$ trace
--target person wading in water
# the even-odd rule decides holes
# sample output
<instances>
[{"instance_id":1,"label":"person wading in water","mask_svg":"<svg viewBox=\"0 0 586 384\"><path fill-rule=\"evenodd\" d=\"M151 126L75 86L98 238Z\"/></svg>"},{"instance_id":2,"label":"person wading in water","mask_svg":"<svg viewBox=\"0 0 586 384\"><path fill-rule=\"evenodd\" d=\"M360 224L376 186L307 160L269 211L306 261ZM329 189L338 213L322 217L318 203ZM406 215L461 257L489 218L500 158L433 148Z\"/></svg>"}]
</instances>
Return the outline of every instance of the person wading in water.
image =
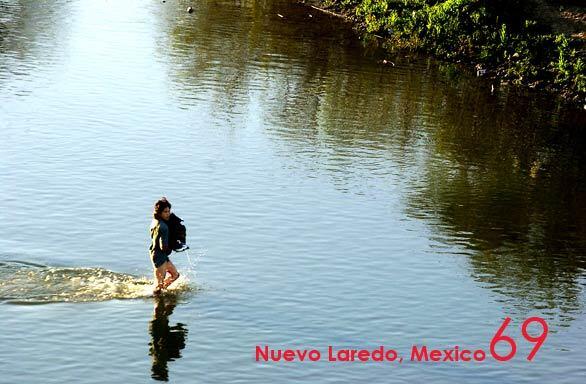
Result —
<instances>
[{"instance_id":1,"label":"person wading in water","mask_svg":"<svg viewBox=\"0 0 586 384\"><path fill-rule=\"evenodd\" d=\"M154 206L153 219L150 226L151 244L149 250L154 269L154 273L157 285L153 293L158 294L171 285L180 275L174 265L170 260L168 256L172 252L173 248L170 243L169 228L167 222L171 216L171 205L164 196L156 202ZM169 277L164 279L169 272Z\"/></svg>"}]
</instances>

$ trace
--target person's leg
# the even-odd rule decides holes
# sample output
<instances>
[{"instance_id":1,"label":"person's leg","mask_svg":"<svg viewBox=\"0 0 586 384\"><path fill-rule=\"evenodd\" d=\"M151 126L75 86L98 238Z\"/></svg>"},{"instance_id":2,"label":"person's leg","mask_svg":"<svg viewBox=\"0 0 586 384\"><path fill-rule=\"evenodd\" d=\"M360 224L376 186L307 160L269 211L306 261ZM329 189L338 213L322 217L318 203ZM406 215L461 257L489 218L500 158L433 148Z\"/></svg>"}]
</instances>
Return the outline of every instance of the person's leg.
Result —
<instances>
[{"instance_id":1,"label":"person's leg","mask_svg":"<svg viewBox=\"0 0 586 384\"><path fill-rule=\"evenodd\" d=\"M174 281L178 279L179 275L180 275L177 270L173 263L169 261L165 263L166 269L166 271L170 273L170 277L167 278L164 283L163 287L166 288L171 285Z\"/></svg>"},{"instance_id":2,"label":"person's leg","mask_svg":"<svg viewBox=\"0 0 586 384\"><path fill-rule=\"evenodd\" d=\"M156 267L154 272L157 285L154 291L158 291L165 288L164 283L167 268L166 264L168 263L164 263L158 267Z\"/></svg>"}]
</instances>

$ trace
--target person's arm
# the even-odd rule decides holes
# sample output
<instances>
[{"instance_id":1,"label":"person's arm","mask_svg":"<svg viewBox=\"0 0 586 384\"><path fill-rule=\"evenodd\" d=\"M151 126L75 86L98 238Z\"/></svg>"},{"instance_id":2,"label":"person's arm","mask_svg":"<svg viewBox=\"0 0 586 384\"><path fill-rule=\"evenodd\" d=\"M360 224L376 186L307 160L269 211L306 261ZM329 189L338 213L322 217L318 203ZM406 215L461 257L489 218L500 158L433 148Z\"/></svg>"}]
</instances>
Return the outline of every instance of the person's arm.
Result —
<instances>
[{"instance_id":1,"label":"person's arm","mask_svg":"<svg viewBox=\"0 0 586 384\"><path fill-rule=\"evenodd\" d=\"M159 246L161 250L167 254L171 253L169 247L169 231L167 226L165 225L160 225L159 228Z\"/></svg>"}]
</instances>

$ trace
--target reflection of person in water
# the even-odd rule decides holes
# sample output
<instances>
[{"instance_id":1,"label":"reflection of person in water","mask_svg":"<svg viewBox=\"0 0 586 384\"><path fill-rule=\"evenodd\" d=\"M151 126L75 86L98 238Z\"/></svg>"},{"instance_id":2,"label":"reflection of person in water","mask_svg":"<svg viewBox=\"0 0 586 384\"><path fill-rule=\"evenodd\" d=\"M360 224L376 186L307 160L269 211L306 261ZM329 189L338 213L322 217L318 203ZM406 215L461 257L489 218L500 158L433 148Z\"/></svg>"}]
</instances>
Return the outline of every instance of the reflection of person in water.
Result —
<instances>
[{"instance_id":1,"label":"reflection of person in water","mask_svg":"<svg viewBox=\"0 0 586 384\"><path fill-rule=\"evenodd\" d=\"M185 348L185 343L187 332L184 324L180 323L170 327L168 318L172 313L176 305L176 297L161 296L155 298L156 302L153 319L150 323L149 330L151 335L151 339L149 355L152 356L152 378L156 380L167 381L169 376L168 372L167 363L181 357L180 349Z\"/></svg>"}]
</instances>

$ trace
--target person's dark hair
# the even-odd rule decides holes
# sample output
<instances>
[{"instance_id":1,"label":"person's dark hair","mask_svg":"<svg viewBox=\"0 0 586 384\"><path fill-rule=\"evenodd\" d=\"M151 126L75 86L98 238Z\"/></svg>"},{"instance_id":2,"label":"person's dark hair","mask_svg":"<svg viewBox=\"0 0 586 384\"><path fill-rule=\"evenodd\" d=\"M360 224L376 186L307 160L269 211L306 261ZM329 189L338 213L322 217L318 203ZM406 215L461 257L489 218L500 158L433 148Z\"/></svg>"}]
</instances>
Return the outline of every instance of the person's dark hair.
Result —
<instances>
[{"instance_id":1,"label":"person's dark hair","mask_svg":"<svg viewBox=\"0 0 586 384\"><path fill-rule=\"evenodd\" d=\"M162 198L155 202L154 207L153 215L155 219L160 220L161 220L160 214L167 208L171 209L171 203L165 198L167 197L162 197Z\"/></svg>"}]
</instances>

